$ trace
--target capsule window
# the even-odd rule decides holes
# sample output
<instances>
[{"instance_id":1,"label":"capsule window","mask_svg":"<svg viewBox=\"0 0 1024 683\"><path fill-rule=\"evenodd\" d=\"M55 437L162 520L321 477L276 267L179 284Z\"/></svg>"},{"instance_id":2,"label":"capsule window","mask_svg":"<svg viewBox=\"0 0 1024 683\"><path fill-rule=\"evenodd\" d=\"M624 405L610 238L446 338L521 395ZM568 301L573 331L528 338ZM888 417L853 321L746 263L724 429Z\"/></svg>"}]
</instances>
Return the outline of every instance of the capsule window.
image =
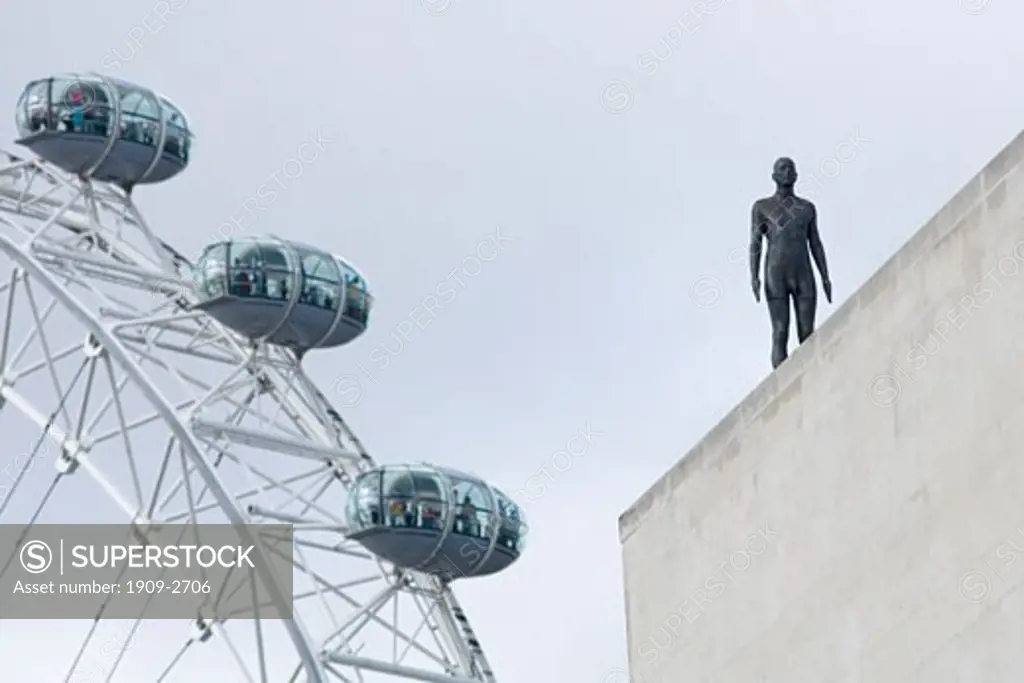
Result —
<instances>
[{"instance_id":1,"label":"capsule window","mask_svg":"<svg viewBox=\"0 0 1024 683\"><path fill-rule=\"evenodd\" d=\"M337 311L340 305L340 286L341 276L340 271L334 258L328 254L306 250L299 251L303 278L303 288L300 301L306 304L332 311Z\"/></svg>"},{"instance_id":2,"label":"capsule window","mask_svg":"<svg viewBox=\"0 0 1024 683\"><path fill-rule=\"evenodd\" d=\"M362 516L361 501L354 495L350 495L346 505L346 514L348 522L349 532L356 532L361 531L369 525L369 521Z\"/></svg>"},{"instance_id":3,"label":"capsule window","mask_svg":"<svg viewBox=\"0 0 1024 683\"><path fill-rule=\"evenodd\" d=\"M413 484L410 472L407 468L394 468L384 471L384 490L385 518L387 526L398 527L409 527L415 525L415 515L411 505L412 500Z\"/></svg>"},{"instance_id":4,"label":"capsule window","mask_svg":"<svg viewBox=\"0 0 1024 683\"><path fill-rule=\"evenodd\" d=\"M111 110L104 86L101 82L80 79L57 78L49 80L48 93L49 112L54 129L58 130L106 137L110 134Z\"/></svg>"},{"instance_id":5,"label":"capsule window","mask_svg":"<svg viewBox=\"0 0 1024 683\"><path fill-rule=\"evenodd\" d=\"M56 122L50 110L49 101L49 93L50 83L48 79L29 84L23 92L16 111L16 121L19 132L22 136L27 136L56 129Z\"/></svg>"},{"instance_id":6,"label":"capsule window","mask_svg":"<svg viewBox=\"0 0 1024 683\"><path fill-rule=\"evenodd\" d=\"M515 539L515 545L514 549L516 553L522 553L525 546L528 527L524 521L519 521L518 532Z\"/></svg>"},{"instance_id":7,"label":"capsule window","mask_svg":"<svg viewBox=\"0 0 1024 683\"><path fill-rule=\"evenodd\" d=\"M226 244L218 244L208 247L200 258L198 264L199 290L204 298L211 299L225 295L227 291L227 266L228 248Z\"/></svg>"},{"instance_id":8,"label":"capsule window","mask_svg":"<svg viewBox=\"0 0 1024 683\"><path fill-rule=\"evenodd\" d=\"M292 275L292 270L289 266L289 259L282 246L275 244L263 244L253 241L243 241L230 244L228 273L231 294L237 297L288 300L290 294Z\"/></svg>"},{"instance_id":9,"label":"capsule window","mask_svg":"<svg viewBox=\"0 0 1024 683\"><path fill-rule=\"evenodd\" d=\"M293 290L295 284L294 269L290 256L283 245L275 244L263 245L259 248L260 256L259 263L261 287L259 289L260 294L272 299L288 300L294 295Z\"/></svg>"},{"instance_id":10,"label":"capsule window","mask_svg":"<svg viewBox=\"0 0 1024 683\"><path fill-rule=\"evenodd\" d=\"M456 533L476 538L489 539L491 535L491 501L487 490L480 483L457 478L454 482L455 506L455 519L453 527Z\"/></svg>"},{"instance_id":11,"label":"capsule window","mask_svg":"<svg viewBox=\"0 0 1024 683\"><path fill-rule=\"evenodd\" d=\"M444 483L440 476L432 470L402 467L385 470L384 487L385 518L387 526L432 529L442 529L445 523L448 496L444 490Z\"/></svg>"},{"instance_id":12,"label":"capsule window","mask_svg":"<svg viewBox=\"0 0 1024 683\"><path fill-rule=\"evenodd\" d=\"M498 545L512 551L518 552L521 546L523 529L522 517L518 507L502 493L495 489L494 493L500 516L500 522L497 528L497 539Z\"/></svg>"},{"instance_id":13,"label":"capsule window","mask_svg":"<svg viewBox=\"0 0 1024 683\"><path fill-rule=\"evenodd\" d=\"M260 280L259 295L273 299L290 300L294 295L295 280L293 263L284 245L276 244L269 244L260 246L260 256L259 265Z\"/></svg>"},{"instance_id":14,"label":"capsule window","mask_svg":"<svg viewBox=\"0 0 1024 683\"><path fill-rule=\"evenodd\" d=\"M445 489L446 481L434 470L412 468L411 472L414 486L414 495L413 504L418 527L428 529L439 529L444 528L447 516L449 497L448 493Z\"/></svg>"},{"instance_id":15,"label":"capsule window","mask_svg":"<svg viewBox=\"0 0 1024 683\"><path fill-rule=\"evenodd\" d=\"M257 279L257 274L262 270L262 261L259 245L243 243L241 244L231 244L229 248L229 256L230 262L227 269L230 293L234 296L248 298L254 295L254 285Z\"/></svg>"},{"instance_id":16,"label":"capsule window","mask_svg":"<svg viewBox=\"0 0 1024 683\"><path fill-rule=\"evenodd\" d=\"M365 282L359 275L347 267L344 277L345 299L344 315L364 325L367 324L371 300L367 291Z\"/></svg>"},{"instance_id":17,"label":"capsule window","mask_svg":"<svg viewBox=\"0 0 1024 683\"><path fill-rule=\"evenodd\" d=\"M183 114L171 103L165 99L161 99L160 103L166 120L166 131L163 151L187 162L190 142L190 138Z\"/></svg>"},{"instance_id":18,"label":"capsule window","mask_svg":"<svg viewBox=\"0 0 1024 683\"><path fill-rule=\"evenodd\" d=\"M138 90L129 88L120 88L121 126L120 134L123 139L152 147L156 146L160 138L161 112L157 100L151 96Z\"/></svg>"},{"instance_id":19,"label":"capsule window","mask_svg":"<svg viewBox=\"0 0 1024 683\"><path fill-rule=\"evenodd\" d=\"M383 522L383 518L381 506L381 472L375 472L361 476L356 486L349 496L349 521L353 528L353 532L372 526L380 526Z\"/></svg>"}]
</instances>

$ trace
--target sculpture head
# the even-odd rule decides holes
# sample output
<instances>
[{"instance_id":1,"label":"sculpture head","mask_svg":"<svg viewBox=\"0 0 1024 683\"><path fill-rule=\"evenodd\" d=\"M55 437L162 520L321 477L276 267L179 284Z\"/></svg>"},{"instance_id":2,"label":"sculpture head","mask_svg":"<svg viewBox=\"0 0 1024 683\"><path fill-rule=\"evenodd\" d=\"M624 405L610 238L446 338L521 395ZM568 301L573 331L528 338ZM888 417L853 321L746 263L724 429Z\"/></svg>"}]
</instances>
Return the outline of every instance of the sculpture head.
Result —
<instances>
[{"instance_id":1,"label":"sculpture head","mask_svg":"<svg viewBox=\"0 0 1024 683\"><path fill-rule=\"evenodd\" d=\"M787 157L781 157L775 161L773 168L772 178L779 187L792 189L797 181L798 175L796 169L795 162L791 159Z\"/></svg>"}]
</instances>

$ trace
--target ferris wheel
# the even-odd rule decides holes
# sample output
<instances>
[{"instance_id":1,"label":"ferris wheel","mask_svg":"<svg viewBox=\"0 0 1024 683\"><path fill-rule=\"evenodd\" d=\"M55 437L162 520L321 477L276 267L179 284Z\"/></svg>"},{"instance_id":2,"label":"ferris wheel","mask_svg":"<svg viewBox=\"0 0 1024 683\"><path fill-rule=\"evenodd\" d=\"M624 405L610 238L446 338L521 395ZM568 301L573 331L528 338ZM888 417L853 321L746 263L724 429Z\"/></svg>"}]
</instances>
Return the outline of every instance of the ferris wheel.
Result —
<instances>
[{"instance_id":1,"label":"ferris wheel","mask_svg":"<svg viewBox=\"0 0 1024 683\"><path fill-rule=\"evenodd\" d=\"M0 623L0 658L14 663L14 677L69 683L244 681L252 683L366 683L407 680L441 683L495 682L495 676L452 586L458 580L500 572L522 553L527 526L518 507L498 489L468 474L424 464L378 464L302 368L306 353L341 347L365 331L373 302L367 280L351 263L320 248L268 235L211 244L193 263L158 236L132 203L133 190L174 177L188 166L193 138L184 115L171 101L143 87L93 74L72 74L37 80L26 87L17 108L18 143L34 154L0 156L0 436L0 524L135 524L231 524L264 555L271 549L249 530L253 524L289 524L294 535L290 583L266 568L256 571L268 597L255 598L245 619L205 603L191 620L158 620L141 608L132 619L106 619L102 608L80 621L26 624L51 638L44 658L28 652L10 622ZM260 619L260 609L287 604L292 603L291 618ZM20 546L0 555L0 584Z\"/></svg>"}]
</instances>

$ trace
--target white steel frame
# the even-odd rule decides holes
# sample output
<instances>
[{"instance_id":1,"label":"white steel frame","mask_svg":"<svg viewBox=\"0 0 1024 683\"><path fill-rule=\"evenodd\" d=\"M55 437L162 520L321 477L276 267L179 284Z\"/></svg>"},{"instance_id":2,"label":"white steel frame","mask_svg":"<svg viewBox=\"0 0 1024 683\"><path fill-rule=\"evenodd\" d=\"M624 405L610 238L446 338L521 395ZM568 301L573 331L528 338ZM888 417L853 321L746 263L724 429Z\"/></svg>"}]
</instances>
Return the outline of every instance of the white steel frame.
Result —
<instances>
[{"instance_id":1,"label":"white steel frame","mask_svg":"<svg viewBox=\"0 0 1024 683\"><path fill-rule=\"evenodd\" d=\"M123 190L72 176L43 161L7 155L8 163L0 167L0 251L13 265L8 277L0 270L0 418L14 408L39 428L39 438L57 446L51 462L56 475L30 522L35 522L61 480L86 477L124 513L123 521L201 522L209 512L232 524L281 522L295 525L295 574L308 578L313 588L287 596L270 573L261 576L275 606L294 598L295 618L281 622L298 658L288 683L364 682L400 679L437 683L496 682L493 672L450 585L420 572L398 570L344 538L345 491L358 473L376 465L350 428L288 350L247 342L190 305L195 302L187 261L152 231ZM211 641L225 643L246 681L265 683L282 679L269 675L262 621L253 618L255 652L244 653L232 643L228 628L243 627L242 621L197 619L191 636L156 680L174 682L173 668L187 649ZM161 460L155 481L139 482L139 457L129 435L146 425L166 431ZM87 377L76 420L56 365L81 361ZM56 308L72 316L87 335L55 340L44 323ZM93 456L99 445L117 445L134 486L119 488L106 470L114 465L109 455ZM37 406L20 387L32 380L47 385L59 398L56 406ZM328 553L330 569L360 570L362 575L342 581L314 568L308 553ZM148 414L129 421L123 392L130 384L148 403ZM12 489L0 505L0 523L25 523L29 520L3 518L33 462L22 462ZM405 627L398 610L400 597L416 606L418 627ZM99 404L113 426L102 433L88 410ZM392 642L361 640L369 624L384 630ZM263 471L254 462L273 453L274 473ZM379 584L372 597L354 597L355 588ZM173 496L184 497L186 505L174 512L165 509ZM322 622L315 628L306 617L315 602ZM228 466L232 477L260 483L243 488L229 482ZM26 323L16 321L14 308L31 311ZM169 472L179 466L178 482L168 491ZM88 637L73 660L78 663L90 646ZM106 676L112 682L125 649ZM190 363L221 371L193 372ZM30 348L36 350L36 362L25 365ZM171 384L185 399L170 399ZM410 652L425 664L408 665ZM106 393L97 378L108 376ZM57 523L95 520L52 519ZM146 617L140 613L132 633Z\"/></svg>"}]
</instances>

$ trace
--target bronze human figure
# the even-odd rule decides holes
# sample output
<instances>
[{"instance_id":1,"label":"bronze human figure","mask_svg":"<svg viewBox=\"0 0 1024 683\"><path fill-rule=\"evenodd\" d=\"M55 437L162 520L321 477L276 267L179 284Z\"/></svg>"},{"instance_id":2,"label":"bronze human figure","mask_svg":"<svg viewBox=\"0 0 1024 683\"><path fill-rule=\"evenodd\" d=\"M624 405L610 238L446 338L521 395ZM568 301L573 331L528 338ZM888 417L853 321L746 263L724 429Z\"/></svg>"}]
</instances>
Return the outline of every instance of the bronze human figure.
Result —
<instances>
[{"instance_id":1,"label":"bronze human figure","mask_svg":"<svg viewBox=\"0 0 1024 683\"><path fill-rule=\"evenodd\" d=\"M772 176L776 186L775 195L757 200L753 205L750 248L751 282L755 300L760 302L761 292L760 270L763 238L768 244L764 267L764 292L772 324L772 366L777 369L788 356L791 299L795 309L798 339L801 344L813 333L816 313L817 289L811 263L811 255L820 274L825 297L831 304L832 292L824 248L818 232L816 208L812 202L796 195L794 189L798 177L794 160L783 157L775 162Z\"/></svg>"}]
</instances>

